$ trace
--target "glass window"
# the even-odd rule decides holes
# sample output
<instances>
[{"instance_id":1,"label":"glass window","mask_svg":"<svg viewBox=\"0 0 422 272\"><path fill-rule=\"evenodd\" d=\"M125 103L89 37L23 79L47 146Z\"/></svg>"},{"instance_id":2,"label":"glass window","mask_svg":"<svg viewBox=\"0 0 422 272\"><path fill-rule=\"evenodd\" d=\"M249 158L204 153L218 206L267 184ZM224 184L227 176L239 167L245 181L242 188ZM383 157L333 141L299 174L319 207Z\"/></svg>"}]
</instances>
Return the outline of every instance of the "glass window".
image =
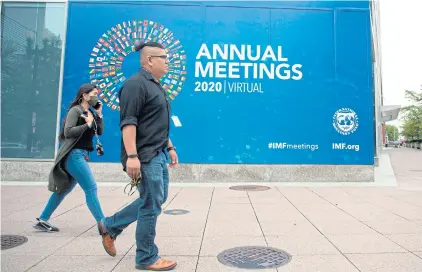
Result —
<instances>
[{"instance_id":1,"label":"glass window","mask_svg":"<svg viewBox=\"0 0 422 272\"><path fill-rule=\"evenodd\" d=\"M65 28L65 3L27 3L3 2L1 12L1 119L1 158L24 158L53 159L55 151L57 119L58 96L59 90L61 57Z\"/></svg>"}]
</instances>

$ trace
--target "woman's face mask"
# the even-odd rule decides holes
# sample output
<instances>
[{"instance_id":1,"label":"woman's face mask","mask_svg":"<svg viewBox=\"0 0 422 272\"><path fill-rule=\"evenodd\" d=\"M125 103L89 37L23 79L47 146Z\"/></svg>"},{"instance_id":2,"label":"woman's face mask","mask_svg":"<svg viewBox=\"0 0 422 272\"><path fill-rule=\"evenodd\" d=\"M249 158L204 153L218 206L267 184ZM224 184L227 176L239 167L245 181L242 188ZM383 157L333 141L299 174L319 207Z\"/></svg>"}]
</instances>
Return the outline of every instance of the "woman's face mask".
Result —
<instances>
[{"instance_id":1,"label":"woman's face mask","mask_svg":"<svg viewBox=\"0 0 422 272\"><path fill-rule=\"evenodd\" d=\"M89 99L88 103L89 103L90 106L95 106L98 102L98 98L95 94L94 96L90 96Z\"/></svg>"}]
</instances>

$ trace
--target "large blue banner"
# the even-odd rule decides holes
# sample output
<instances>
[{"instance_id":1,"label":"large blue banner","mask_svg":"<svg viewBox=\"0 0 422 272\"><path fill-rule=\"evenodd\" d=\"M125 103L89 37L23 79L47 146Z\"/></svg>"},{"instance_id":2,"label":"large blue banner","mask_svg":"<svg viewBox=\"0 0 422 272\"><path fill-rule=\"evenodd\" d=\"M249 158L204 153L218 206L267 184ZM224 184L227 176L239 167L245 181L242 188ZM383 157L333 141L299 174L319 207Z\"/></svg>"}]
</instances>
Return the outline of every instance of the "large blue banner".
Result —
<instances>
[{"instance_id":1,"label":"large blue banner","mask_svg":"<svg viewBox=\"0 0 422 272\"><path fill-rule=\"evenodd\" d=\"M241 3L203 2L140 3L71 2L69 9L62 104L62 117L81 83L90 82L97 84L101 90L100 97L104 104L105 131L102 137L105 153L103 157L94 157L93 161L118 162L120 157L121 135L119 128L119 103L117 93L123 82L140 68L139 53L133 50L134 42L150 40L160 42L165 46L171 63L169 72L161 81L172 103L172 117L176 116L181 123L171 125L171 139L177 148L181 163L305 164L373 164L374 140L372 73L370 25L368 2L312 2L245 2Z\"/></svg>"}]
</instances>

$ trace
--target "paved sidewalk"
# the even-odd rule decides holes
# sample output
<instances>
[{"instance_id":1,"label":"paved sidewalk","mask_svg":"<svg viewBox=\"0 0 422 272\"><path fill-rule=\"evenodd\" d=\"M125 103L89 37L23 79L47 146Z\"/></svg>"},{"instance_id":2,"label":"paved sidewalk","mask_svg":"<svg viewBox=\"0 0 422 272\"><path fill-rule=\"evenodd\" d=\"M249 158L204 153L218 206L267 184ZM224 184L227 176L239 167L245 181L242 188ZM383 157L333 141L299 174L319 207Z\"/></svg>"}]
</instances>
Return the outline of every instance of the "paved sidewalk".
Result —
<instances>
[{"instance_id":1,"label":"paved sidewalk","mask_svg":"<svg viewBox=\"0 0 422 272\"><path fill-rule=\"evenodd\" d=\"M422 152L406 149L388 150L400 187L359 188L337 187L327 188L305 187L295 188L278 186L265 191L236 191L225 188L202 187L194 188L172 188L164 210L179 209L189 210L188 214L176 215L161 214L157 230L157 242L161 255L177 260L179 264L175 271L250 271L231 268L220 263L216 256L224 250L239 246L269 246L283 250L292 255L291 262L277 269L256 271L305 272L350 272L354 271L405 272L422 272ZM43 208L49 195L45 186L3 186L1 188L1 234L23 234L29 239L26 243L17 247L1 251L1 271L135 271L135 224L131 225L116 241L118 255L114 258L107 255L103 249L94 221L85 204L84 194L79 187L63 201L52 221L62 231L54 234L42 233L33 229L31 224ZM109 215L132 201L137 195L130 197L124 194L122 187L99 187L100 200L105 214Z\"/></svg>"}]
</instances>

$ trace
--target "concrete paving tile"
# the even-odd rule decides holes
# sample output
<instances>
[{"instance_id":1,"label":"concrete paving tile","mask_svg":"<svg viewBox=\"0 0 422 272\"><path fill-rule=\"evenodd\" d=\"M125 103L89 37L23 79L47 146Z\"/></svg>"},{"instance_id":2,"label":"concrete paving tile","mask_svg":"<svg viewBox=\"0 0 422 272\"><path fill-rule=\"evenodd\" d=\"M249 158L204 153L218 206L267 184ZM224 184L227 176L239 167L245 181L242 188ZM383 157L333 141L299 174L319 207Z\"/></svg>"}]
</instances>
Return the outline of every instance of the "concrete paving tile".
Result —
<instances>
[{"instance_id":1,"label":"concrete paving tile","mask_svg":"<svg viewBox=\"0 0 422 272\"><path fill-rule=\"evenodd\" d=\"M1 271L4 272L23 272L25 271L43 259L46 256L36 255L3 255L4 250L3 252L2 250L1 263Z\"/></svg>"},{"instance_id":2,"label":"concrete paving tile","mask_svg":"<svg viewBox=\"0 0 422 272\"><path fill-rule=\"evenodd\" d=\"M12 200L9 202L1 200L1 214L2 218L4 218L8 217L14 213L26 210L27 209L32 208L38 206L40 206L39 210L43 209L41 207L45 205L45 200L43 201L34 201L30 200L29 202L27 198L19 198L14 201Z\"/></svg>"},{"instance_id":3,"label":"concrete paving tile","mask_svg":"<svg viewBox=\"0 0 422 272\"><path fill-rule=\"evenodd\" d=\"M375 253L398 252L406 252L406 250L398 245L391 241L387 238L379 234L349 234L347 235L328 235L326 236L332 243L338 247L341 252L346 253Z\"/></svg>"},{"instance_id":4,"label":"concrete paving tile","mask_svg":"<svg viewBox=\"0 0 422 272\"><path fill-rule=\"evenodd\" d=\"M161 255L163 258L177 261L177 267L173 270L175 271L188 272L195 272L196 270L196 265L198 260L198 256L171 256ZM119 272L136 271L135 266L135 256L131 255L126 255L123 259L117 266L113 271L114 272Z\"/></svg>"},{"instance_id":5,"label":"concrete paving tile","mask_svg":"<svg viewBox=\"0 0 422 272\"><path fill-rule=\"evenodd\" d=\"M204 238L200 252L200 256L216 256L226 249L242 246L266 246L266 242L264 236L254 236L256 237L248 236L219 236L217 237L213 236L208 237L204 237Z\"/></svg>"},{"instance_id":6,"label":"concrete paving tile","mask_svg":"<svg viewBox=\"0 0 422 272\"><path fill-rule=\"evenodd\" d=\"M389 238L398 244L407 249L410 251L422 251L422 233L417 233L419 234L400 234L388 235Z\"/></svg>"},{"instance_id":7,"label":"concrete paving tile","mask_svg":"<svg viewBox=\"0 0 422 272\"><path fill-rule=\"evenodd\" d=\"M292 255L326 255L324 254L333 255L341 254L326 238L321 235L317 236L313 235L304 235L300 236L266 236L268 246L278 248L284 250L288 253Z\"/></svg>"},{"instance_id":8,"label":"concrete paving tile","mask_svg":"<svg viewBox=\"0 0 422 272\"><path fill-rule=\"evenodd\" d=\"M336 203L356 203L354 204L361 203L367 203L368 201L358 196L350 194L343 188L344 189L332 188L314 188L316 189L311 189L312 191L324 199L328 202L335 204Z\"/></svg>"},{"instance_id":9,"label":"concrete paving tile","mask_svg":"<svg viewBox=\"0 0 422 272\"><path fill-rule=\"evenodd\" d=\"M304 204L311 203L315 205L328 203L328 202L307 188L278 188L282 195L291 202L296 205L297 204Z\"/></svg>"},{"instance_id":10,"label":"concrete paving tile","mask_svg":"<svg viewBox=\"0 0 422 272\"><path fill-rule=\"evenodd\" d=\"M230 212L239 213L239 212L246 213L254 213L254 211L251 204L250 203L242 204L224 204L212 203L211 207L210 208L210 212L218 212L222 213L226 211L226 212Z\"/></svg>"},{"instance_id":11,"label":"concrete paving tile","mask_svg":"<svg viewBox=\"0 0 422 272\"><path fill-rule=\"evenodd\" d=\"M109 256L105 251L102 244L102 240L100 236L96 237L79 237L55 252L54 255L61 256ZM135 239L132 237L128 237L120 236L116 239L115 244L117 251L117 256L121 256L125 254L133 245L135 243Z\"/></svg>"},{"instance_id":12,"label":"concrete paving tile","mask_svg":"<svg viewBox=\"0 0 422 272\"><path fill-rule=\"evenodd\" d=\"M239 213L229 212L225 214L223 213L210 212L210 213L208 217L208 222L221 222L234 221L238 221L247 222L245 221L257 222L257 220L255 214L251 213Z\"/></svg>"},{"instance_id":13,"label":"concrete paving tile","mask_svg":"<svg viewBox=\"0 0 422 272\"><path fill-rule=\"evenodd\" d=\"M340 203L337 207L343 210L357 219L363 221L370 221L387 220L391 220L391 221L403 219L399 216L389 211L383 209L372 204L361 203L355 204L357 205Z\"/></svg>"},{"instance_id":14,"label":"concrete paving tile","mask_svg":"<svg viewBox=\"0 0 422 272\"><path fill-rule=\"evenodd\" d=\"M417 255L422 259L422 251L420 252L412 252Z\"/></svg>"},{"instance_id":15,"label":"concrete paving tile","mask_svg":"<svg viewBox=\"0 0 422 272\"><path fill-rule=\"evenodd\" d=\"M286 197L290 204L295 206L296 208L300 210L303 208L305 208L320 205L332 205L332 204L321 198L317 196L313 196L308 199L304 198L291 199L288 197Z\"/></svg>"},{"instance_id":16,"label":"concrete paving tile","mask_svg":"<svg viewBox=\"0 0 422 272\"><path fill-rule=\"evenodd\" d=\"M260 222L261 227L265 236L289 236L296 237L305 234L309 235L310 234L317 236L322 235L310 222L303 220L299 220L297 221L288 221L278 222L264 221Z\"/></svg>"},{"instance_id":17,"label":"concrete paving tile","mask_svg":"<svg viewBox=\"0 0 422 272\"><path fill-rule=\"evenodd\" d=\"M1 251L2 256L19 255L28 255L47 256L55 252L62 247L67 244L71 242L75 237L46 237L30 236L26 236L28 240L27 242L17 247Z\"/></svg>"},{"instance_id":18,"label":"concrete paving tile","mask_svg":"<svg viewBox=\"0 0 422 272\"><path fill-rule=\"evenodd\" d=\"M377 234L377 232L364 224L358 221L316 221L312 223L314 223L316 227L320 231L325 235L332 235L353 234Z\"/></svg>"},{"instance_id":19,"label":"concrete paving tile","mask_svg":"<svg viewBox=\"0 0 422 272\"><path fill-rule=\"evenodd\" d=\"M329 209L320 211L316 211L308 212L303 211L303 213L308 220L312 222L331 221L356 221L356 218L355 218L348 214L340 210L333 208L334 209Z\"/></svg>"},{"instance_id":20,"label":"concrete paving tile","mask_svg":"<svg viewBox=\"0 0 422 272\"><path fill-rule=\"evenodd\" d=\"M422 207L418 207L410 204L390 200L391 203L386 204L384 203L379 206L386 210L387 210L395 214L399 214L402 217L406 218L410 220L422 220Z\"/></svg>"},{"instance_id":21,"label":"concrete paving tile","mask_svg":"<svg viewBox=\"0 0 422 272\"><path fill-rule=\"evenodd\" d=\"M307 203L305 206L305 204L295 205L296 209L305 214L316 213L323 213L335 211L340 211L336 206L330 203L326 202L324 203L316 203L313 205Z\"/></svg>"},{"instance_id":22,"label":"concrete paving tile","mask_svg":"<svg viewBox=\"0 0 422 272\"><path fill-rule=\"evenodd\" d=\"M382 195L377 195L375 194L370 196L364 197L369 202L380 207L384 209L387 209L391 207L394 207L394 205L403 204L405 204L396 199L390 196Z\"/></svg>"},{"instance_id":23,"label":"concrete paving tile","mask_svg":"<svg viewBox=\"0 0 422 272\"><path fill-rule=\"evenodd\" d=\"M394 211L393 212L400 215L400 216L410 220L422 220L422 207L410 207L408 208L402 207L403 210L402 210L398 208L394 209Z\"/></svg>"},{"instance_id":24,"label":"concrete paving tile","mask_svg":"<svg viewBox=\"0 0 422 272\"><path fill-rule=\"evenodd\" d=\"M355 195L364 198L370 198L376 196L388 196L397 191L398 189L395 187L392 188L388 187L364 187L360 188L344 188L345 191L353 195Z\"/></svg>"},{"instance_id":25,"label":"concrete paving tile","mask_svg":"<svg viewBox=\"0 0 422 272\"><path fill-rule=\"evenodd\" d=\"M207 209L208 211L211 201L211 199L197 198L183 198L179 196L178 196L174 198L169 205L184 205L191 206L191 209Z\"/></svg>"},{"instance_id":26,"label":"concrete paving tile","mask_svg":"<svg viewBox=\"0 0 422 272\"><path fill-rule=\"evenodd\" d=\"M22 233L25 235L41 237L76 237L88 231L94 227L95 223L90 220L86 220L82 221L74 220L70 221L66 220L53 220L49 221L54 225L59 228L59 232L52 232L50 233L42 231L37 230L32 227L32 223L26 225L30 226Z\"/></svg>"},{"instance_id":27,"label":"concrete paving tile","mask_svg":"<svg viewBox=\"0 0 422 272\"><path fill-rule=\"evenodd\" d=\"M157 226L156 233L161 236L168 237L188 237L186 236L195 237L202 237L204 232L205 226L205 222L197 221L192 221L188 223L179 220L177 221L158 221Z\"/></svg>"},{"instance_id":28,"label":"concrete paving tile","mask_svg":"<svg viewBox=\"0 0 422 272\"><path fill-rule=\"evenodd\" d=\"M213 203L209 212L209 221L213 221L218 220L218 221L237 220L256 220L256 216L252 207L251 204L215 204Z\"/></svg>"},{"instance_id":29,"label":"concrete paving tile","mask_svg":"<svg viewBox=\"0 0 422 272\"><path fill-rule=\"evenodd\" d=\"M348 213L349 213L357 219L361 221L367 222L368 221L399 221L403 219L405 219L404 218L392 213L388 211L372 212L368 211L356 212L355 213L348 211Z\"/></svg>"},{"instance_id":30,"label":"concrete paving tile","mask_svg":"<svg viewBox=\"0 0 422 272\"><path fill-rule=\"evenodd\" d=\"M48 197L52 194L51 193L47 188L47 183L45 187L33 186L12 186L8 185L6 186L2 185L1 190L2 202L7 203L14 202L14 200L23 199L28 199L28 197L38 196L41 197Z\"/></svg>"},{"instance_id":31,"label":"concrete paving tile","mask_svg":"<svg viewBox=\"0 0 422 272\"><path fill-rule=\"evenodd\" d=\"M247 191L247 194L252 197L254 196L261 197L275 197L282 196L281 192L275 187L269 186L270 189L269 190L255 191Z\"/></svg>"},{"instance_id":32,"label":"concrete paving tile","mask_svg":"<svg viewBox=\"0 0 422 272\"><path fill-rule=\"evenodd\" d=\"M85 205L83 205L71 211L57 216L49 220L52 224L56 224L59 222L73 222L77 225L81 224L89 226L96 224L96 221L93 216Z\"/></svg>"},{"instance_id":33,"label":"concrete paving tile","mask_svg":"<svg viewBox=\"0 0 422 272\"><path fill-rule=\"evenodd\" d=\"M410 204L405 201L401 200L400 199L388 196L389 197L382 196L379 196L375 197L371 197L368 201L384 209L392 212L398 214L403 211L411 211L413 212L408 214L413 215L415 212L417 216L417 212L422 210L422 207L419 207L415 205ZM422 218L414 218L417 219L422 219Z\"/></svg>"},{"instance_id":34,"label":"concrete paving tile","mask_svg":"<svg viewBox=\"0 0 422 272\"><path fill-rule=\"evenodd\" d=\"M210 200L213 194L213 188L197 188L191 187L193 188L183 188L177 195L176 199L179 198L183 199L202 200Z\"/></svg>"},{"instance_id":35,"label":"concrete paving tile","mask_svg":"<svg viewBox=\"0 0 422 272\"><path fill-rule=\"evenodd\" d=\"M349 194L348 193L348 188L343 188L335 187L333 188L310 188L309 190L313 192L322 197L328 196L343 195Z\"/></svg>"},{"instance_id":36,"label":"concrete paving tile","mask_svg":"<svg viewBox=\"0 0 422 272\"><path fill-rule=\"evenodd\" d=\"M198 263L197 272L217 272L215 271L222 272L230 272L245 271L245 269L241 269L227 266L219 262L217 258L215 257L199 257ZM261 269L258 271L263 272L277 272L277 270L275 269Z\"/></svg>"},{"instance_id":37,"label":"concrete paving tile","mask_svg":"<svg viewBox=\"0 0 422 272\"><path fill-rule=\"evenodd\" d=\"M37 187L27 187L22 188L22 186L6 186L2 184L1 189L2 202L6 203L10 200L16 200L20 198L26 198L28 195L33 193L36 189L35 188ZM27 188L31 188L30 190Z\"/></svg>"},{"instance_id":38,"label":"concrete paving tile","mask_svg":"<svg viewBox=\"0 0 422 272\"><path fill-rule=\"evenodd\" d=\"M326 201L334 205L343 203L352 204L358 204L367 203L369 202L365 200L360 198L345 194L344 195L340 195L326 196L323 197Z\"/></svg>"},{"instance_id":39,"label":"concrete paving tile","mask_svg":"<svg viewBox=\"0 0 422 272\"><path fill-rule=\"evenodd\" d=\"M47 258L28 271L31 272L42 272L49 271L60 272L64 271L71 272L79 272L81 271L86 272L93 271L91 272L104 271L110 271L116 266L120 259L121 258L113 258L109 256L58 256L52 255Z\"/></svg>"},{"instance_id":40,"label":"concrete paving tile","mask_svg":"<svg viewBox=\"0 0 422 272\"><path fill-rule=\"evenodd\" d=\"M186 186L188 187L183 187L179 195L188 194L189 194L202 197L207 196L212 196L215 190L215 188L211 187L202 187L200 186L192 187Z\"/></svg>"},{"instance_id":41,"label":"concrete paving tile","mask_svg":"<svg viewBox=\"0 0 422 272\"><path fill-rule=\"evenodd\" d=\"M196 195L198 196L192 195L190 196L186 194L182 194L183 192L182 190L179 194L172 199L168 199L168 205L165 206L165 208L173 207L175 206L179 208L186 207L182 209L193 210L208 210L210 205L211 199L211 195Z\"/></svg>"},{"instance_id":42,"label":"concrete paving tile","mask_svg":"<svg viewBox=\"0 0 422 272\"><path fill-rule=\"evenodd\" d=\"M287 197L288 196L292 198L295 198L305 200L305 198L300 197L302 196L310 196L314 195L315 196L308 188L304 188L296 187L295 188L289 187L277 187L277 190L283 195Z\"/></svg>"},{"instance_id":43,"label":"concrete paving tile","mask_svg":"<svg viewBox=\"0 0 422 272\"><path fill-rule=\"evenodd\" d=\"M266 197L262 196L256 197L250 196L251 203L256 204L276 204L281 205L292 206L292 204L286 199L283 196L279 195L281 196L270 197Z\"/></svg>"},{"instance_id":44,"label":"concrete paving tile","mask_svg":"<svg viewBox=\"0 0 422 272\"><path fill-rule=\"evenodd\" d=\"M185 214L175 215L166 214L163 212L167 210L178 209L178 207L170 207L165 210L164 209L162 213L158 218L159 222L179 221L183 221L187 223L190 222L205 222L207 218L208 214L208 210L197 210L189 211L189 212Z\"/></svg>"},{"instance_id":45,"label":"concrete paving tile","mask_svg":"<svg viewBox=\"0 0 422 272\"><path fill-rule=\"evenodd\" d=\"M399 199L402 201L407 203L418 207L422 207L422 196L420 193L416 194L413 191L412 194L408 194L401 196L395 196L395 198Z\"/></svg>"},{"instance_id":46,"label":"concrete paving tile","mask_svg":"<svg viewBox=\"0 0 422 272\"><path fill-rule=\"evenodd\" d=\"M261 222L268 221L272 222L295 221L307 221L307 219L295 208L291 205L289 206L284 206L276 204L253 204L253 208L259 221Z\"/></svg>"},{"instance_id":47,"label":"concrete paving tile","mask_svg":"<svg viewBox=\"0 0 422 272\"><path fill-rule=\"evenodd\" d=\"M122 233L118 236L121 237L131 237L134 241L135 237L135 233L136 229L137 221L135 221L124 229ZM97 238L100 237L99 234L97 225L95 224L94 226L80 236L83 237L93 237Z\"/></svg>"},{"instance_id":48,"label":"concrete paving tile","mask_svg":"<svg viewBox=\"0 0 422 272\"><path fill-rule=\"evenodd\" d=\"M195 211L199 210L200 211L204 211L208 212L210 205L211 204L207 201L206 203L205 201L201 202L199 201L195 203L194 201L190 202L184 201L181 199L179 200L175 200L170 203L169 204L169 205L163 207L163 208L168 209L182 209L190 211Z\"/></svg>"},{"instance_id":49,"label":"concrete paving tile","mask_svg":"<svg viewBox=\"0 0 422 272\"><path fill-rule=\"evenodd\" d=\"M410 253L383 253L381 254L347 254L347 256L358 268L362 272L418 272L422 271L422 260Z\"/></svg>"},{"instance_id":50,"label":"concrete paving tile","mask_svg":"<svg viewBox=\"0 0 422 272\"><path fill-rule=\"evenodd\" d=\"M216 188L214 189L213 198L226 197L248 197L248 195L246 191L240 191L232 190L228 188Z\"/></svg>"},{"instance_id":51,"label":"concrete paving tile","mask_svg":"<svg viewBox=\"0 0 422 272\"><path fill-rule=\"evenodd\" d=\"M251 203L249 198L247 197L213 197L212 203L215 204L249 204Z\"/></svg>"},{"instance_id":52,"label":"concrete paving tile","mask_svg":"<svg viewBox=\"0 0 422 272\"><path fill-rule=\"evenodd\" d=\"M253 192L255 191L248 192L248 195L252 203L259 204L277 204L284 205L289 204L291 205L289 201L277 190L273 189L266 191L259 191Z\"/></svg>"},{"instance_id":53,"label":"concrete paving tile","mask_svg":"<svg viewBox=\"0 0 422 272\"><path fill-rule=\"evenodd\" d=\"M124 207L133 202L134 198L133 200L126 198L122 197L114 198L106 197L108 198L99 198L99 199L103 212L106 216L109 215L113 214ZM85 207L88 208L86 204L84 204Z\"/></svg>"},{"instance_id":54,"label":"concrete paving tile","mask_svg":"<svg viewBox=\"0 0 422 272\"><path fill-rule=\"evenodd\" d=\"M283 266L278 269L279 272L335 272L361 272L342 255L306 255L304 256L293 256L291 261L287 265Z\"/></svg>"},{"instance_id":55,"label":"concrete paving tile","mask_svg":"<svg viewBox=\"0 0 422 272\"><path fill-rule=\"evenodd\" d=\"M205 237L226 236L261 236L263 235L260 227L257 221L243 220L245 221L233 221L227 220L229 221L208 221L205 231Z\"/></svg>"},{"instance_id":56,"label":"concrete paving tile","mask_svg":"<svg viewBox=\"0 0 422 272\"><path fill-rule=\"evenodd\" d=\"M386 234L405 234L418 233L422 236L422 225L420 225L414 222L403 219L398 219L400 220L376 221L365 221L363 222L376 230L381 233Z\"/></svg>"},{"instance_id":57,"label":"concrete paving tile","mask_svg":"<svg viewBox=\"0 0 422 272\"><path fill-rule=\"evenodd\" d=\"M14 212L8 216L7 217L3 217L2 220L8 221L19 222L27 222L35 220L35 218L39 217L44 207L38 206L34 206L29 208L22 210Z\"/></svg>"},{"instance_id":58,"label":"concrete paving tile","mask_svg":"<svg viewBox=\"0 0 422 272\"><path fill-rule=\"evenodd\" d=\"M32 226L35 221L33 222L28 221L24 222L14 222L2 220L1 225L1 234L15 235L22 234L28 235L27 232L30 231L35 230Z\"/></svg>"},{"instance_id":59,"label":"concrete paving tile","mask_svg":"<svg viewBox=\"0 0 422 272\"><path fill-rule=\"evenodd\" d=\"M159 250L159 255L186 256L198 256L199 254L202 238L203 237L169 237L157 236L155 241ZM129 250L128 255L136 255L136 244ZM135 244L137 242L133 239L132 239Z\"/></svg>"}]
</instances>

